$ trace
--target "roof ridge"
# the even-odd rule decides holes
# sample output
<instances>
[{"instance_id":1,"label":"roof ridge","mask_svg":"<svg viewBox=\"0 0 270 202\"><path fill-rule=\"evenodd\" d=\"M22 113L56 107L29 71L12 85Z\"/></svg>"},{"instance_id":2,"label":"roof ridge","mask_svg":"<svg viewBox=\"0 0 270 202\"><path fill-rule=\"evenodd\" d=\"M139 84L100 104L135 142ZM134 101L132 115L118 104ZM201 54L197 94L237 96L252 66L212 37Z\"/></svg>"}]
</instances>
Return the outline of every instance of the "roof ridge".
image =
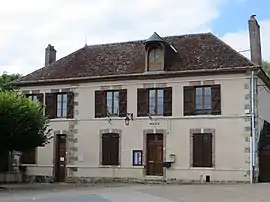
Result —
<instances>
[{"instance_id":1,"label":"roof ridge","mask_svg":"<svg viewBox=\"0 0 270 202\"><path fill-rule=\"evenodd\" d=\"M92 47L104 45L113 45L120 44L118 45L122 44L135 43L142 43L146 40L148 39L140 39L138 40L132 40L120 42L114 42L106 43L92 44L90 45L86 44L86 47ZM181 37L191 36L208 35L213 33L210 32L200 32L202 33L197 33L178 35L174 35L160 36L163 40L168 38Z\"/></svg>"}]
</instances>

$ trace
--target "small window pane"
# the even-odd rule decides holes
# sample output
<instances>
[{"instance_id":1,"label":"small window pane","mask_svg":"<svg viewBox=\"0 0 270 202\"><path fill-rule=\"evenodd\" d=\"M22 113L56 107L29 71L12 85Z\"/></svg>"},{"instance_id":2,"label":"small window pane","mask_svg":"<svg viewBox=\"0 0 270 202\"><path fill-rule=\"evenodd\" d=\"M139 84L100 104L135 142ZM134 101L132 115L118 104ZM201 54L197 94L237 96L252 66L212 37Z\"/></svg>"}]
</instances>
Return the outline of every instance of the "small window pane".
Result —
<instances>
[{"instance_id":1,"label":"small window pane","mask_svg":"<svg viewBox=\"0 0 270 202\"><path fill-rule=\"evenodd\" d=\"M62 110L58 109L57 112L57 116L58 118L62 117L62 112L61 114Z\"/></svg>"},{"instance_id":2,"label":"small window pane","mask_svg":"<svg viewBox=\"0 0 270 202\"><path fill-rule=\"evenodd\" d=\"M163 114L163 98L158 98L158 112L156 112L160 115Z\"/></svg>"},{"instance_id":3,"label":"small window pane","mask_svg":"<svg viewBox=\"0 0 270 202\"><path fill-rule=\"evenodd\" d=\"M37 101L38 99L37 100L37 95L33 95L32 98L33 101Z\"/></svg>"},{"instance_id":4,"label":"small window pane","mask_svg":"<svg viewBox=\"0 0 270 202\"><path fill-rule=\"evenodd\" d=\"M149 60L150 62L154 62L155 60L155 50L151 50L149 54Z\"/></svg>"},{"instance_id":5,"label":"small window pane","mask_svg":"<svg viewBox=\"0 0 270 202\"><path fill-rule=\"evenodd\" d=\"M114 92L114 101L113 99L114 107L114 112L113 110L114 115L118 115L119 113L119 92Z\"/></svg>"},{"instance_id":6,"label":"small window pane","mask_svg":"<svg viewBox=\"0 0 270 202\"><path fill-rule=\"evenodd\" d=\"M67 117L67 109L63 109L62 113L62 117Z\"/></svg>"},{"instance_id":7,"label":"small window pane","mask_svg":"<svg viewBox=\"0 0 270 202\"><path fill-rule=\"evenodd\" d=\"M57 102L62 102L62 94L58 94L57 97Z\"/></svg>"},{"instance_id":8,"label":"small window pane","mask_svg":"<svg viewBox=\"0 0 270 202\"><path fill-rule=\"evenodd\" d=\"M113 99L112 96L112 92L110 91L111 92L107 92L107 100L112 100Z\"/></svg>"},{"instance_id":9,"label":"small window pane","mask_svg":"<svg viewBox=\"0 0 270 202\"><path fill-rule=\"evenodd\" d=\"M159 61L160 55L160 50L159 49L155 49L155 61Z\"/></svg>"}]
</instances>

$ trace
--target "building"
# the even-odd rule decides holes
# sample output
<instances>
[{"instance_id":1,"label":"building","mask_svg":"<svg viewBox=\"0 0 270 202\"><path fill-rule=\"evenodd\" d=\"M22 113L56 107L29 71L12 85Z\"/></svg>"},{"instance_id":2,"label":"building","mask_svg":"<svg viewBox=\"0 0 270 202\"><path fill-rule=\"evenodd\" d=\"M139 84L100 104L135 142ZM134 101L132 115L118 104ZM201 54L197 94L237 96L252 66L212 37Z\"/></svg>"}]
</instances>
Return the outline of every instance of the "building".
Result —
<instances>
[{"instance_id":1,"label":"building","mask_svg":"<svg viewBox=\"0 0 270 202\"><path fill-rule=\"evenodd\" d=\"M73 181L79 179L91 180L100 178L135 179L158 179L190 181L257 181L259 173L263 181L270 180L267 171L269 164L259 162L257 145L260 134L267 134L267 128L270 117L269 108L269 79L261 68L260 28L254 16L249 19L252 62L240 54L211 33L161 37L156 32L148 40L86 46L63 58L56 60L56 50L49 44L46 50L44 67L24 77L15 83L22 92L46 105L45 113L51 120L54 138L49 145L23 155L23 164L27 165L29 175L40 175L53 176L56 181ZM270 159L266 152L261 152L261 159ZM265 148L267 135L263 135L264 142L260 148Z\"/></svg>"}]
</instances>

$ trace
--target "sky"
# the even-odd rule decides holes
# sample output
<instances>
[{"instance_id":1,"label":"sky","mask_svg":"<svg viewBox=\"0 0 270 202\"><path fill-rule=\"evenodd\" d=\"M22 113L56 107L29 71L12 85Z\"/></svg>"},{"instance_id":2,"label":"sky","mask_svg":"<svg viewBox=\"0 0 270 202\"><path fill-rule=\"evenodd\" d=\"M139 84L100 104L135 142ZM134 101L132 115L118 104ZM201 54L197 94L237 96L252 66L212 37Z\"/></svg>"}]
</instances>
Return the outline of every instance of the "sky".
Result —
<instances>
[{"instance_id":1,"label":"sky","mask_svg":"<svg viewBox=\"0 0 270 202\"><path fill-rule=\"evenodd\" d=\"M197 33L211 32L238 51L242 51L249 50L248 22L250 15L255 14L261 28L262 52L264 60L270 61L270 36L270 23L269 0L75 0L4 0L0 0L0 74L5 71L9 73L19 73L25 75L44 66L45 58L45 48L50 44L54 46L57 51L57 60L73 52L87 44L89 45L96 44L146 39L156 32L161 36L167 36ZM250 52L246 51L241 53L249 58Z\"/></svg>"}]
</instances>

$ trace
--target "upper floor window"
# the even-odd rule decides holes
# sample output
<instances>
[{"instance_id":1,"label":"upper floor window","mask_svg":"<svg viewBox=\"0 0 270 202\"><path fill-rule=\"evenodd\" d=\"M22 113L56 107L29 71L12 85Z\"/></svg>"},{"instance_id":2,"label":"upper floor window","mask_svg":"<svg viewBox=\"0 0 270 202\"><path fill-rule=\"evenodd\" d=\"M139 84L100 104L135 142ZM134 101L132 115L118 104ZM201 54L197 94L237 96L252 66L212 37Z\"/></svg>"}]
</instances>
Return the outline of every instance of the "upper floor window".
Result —
<instances>
[{"instance_id":1,"label":"upper floor window","mask_svg":"<svg viewBox=\"0 0 270 202\"><path fill-rule=\"evenodd\" d=\"M162 63L163 65L162 58L163 58L162 51L161 49L156 47L157 48L150 49L148 55L148 71L154 71L163 70Z\"/></svg>"},{"instance_id":2,"label":"upper floor window","mask_svg":"<svg viewBox=\"0 0 270 202\"><path fill-rule=\"evenodd\" d=\"M109 91L107 92L106 93L106 98L107 112L109 115L113 115L118 116L119 114L119 91Z\"/></svg>"},{"instance_id":3,"label":"upper floor window","mask_svg":"<svg viewBox=\"0 0 270 202\"><path fill-rule=\"evenodd\" d=\"M128 90L124 89L123 90L119 90L99 91L95 91L95 117L98 118L110 116L117 116L122 117L126 116L127 112L127 91Z\"/></svg>"},{"instance_id":4,"label":"upper floor window","mask_svg":"<svg viewBox=\"0 0 270 202\"><path fill-rule=\"evenodd\" d=\"M212 85L208 86L185 86L184 89L184 114L185 116L190 115L199 115L208 114L217 115L221 114L221 100L220 85Z\"/></svg>"},{"instance_id":5,"label":"upper floor window","mask_svg":"<svg viewBox=\"0 0 270 202\"><path fill-rule=\"evenodd\" d=\"M67 117L67 105L68 105L67 101L68 97L67 99L67 93L60 93L62 94L57 94L57 118L60 118Z\"/></svg>"},{"instance_id":6,"label":"upper floor window","mask_svg":"<svg viewBox=\"0 0 270 202\"><path fill-rule=\"evenodd\" d=\"M164 94L164 90L162 89L150 89L149 92L149 114L152 115L163 115L163 110Z\"/></svg>"},{"instance_id":7,"label":"upper floor window","mask_svg":"<svg viewBox=\"0 0 270 202\"><path fill-rule=\"evenodd\" d=\"M158 115L167 116L171 116L172 114L172 90L171 86L166 88L142 89L138 89L137 92L137 116Z\"/></svg>"},{"instance_id":8,"label":"upper floor window","mask_svg":"<svg viewBox=\"0 0 270 202\"><path fill-rule=\"evenodd\" d=\"M60 92L58 93L46 93L45 100L46 107L45 112L45 113L47 117L52 119L55 118L73 118L74 116L74 93L72 92Z\"/></svg>"}]
</instances>

